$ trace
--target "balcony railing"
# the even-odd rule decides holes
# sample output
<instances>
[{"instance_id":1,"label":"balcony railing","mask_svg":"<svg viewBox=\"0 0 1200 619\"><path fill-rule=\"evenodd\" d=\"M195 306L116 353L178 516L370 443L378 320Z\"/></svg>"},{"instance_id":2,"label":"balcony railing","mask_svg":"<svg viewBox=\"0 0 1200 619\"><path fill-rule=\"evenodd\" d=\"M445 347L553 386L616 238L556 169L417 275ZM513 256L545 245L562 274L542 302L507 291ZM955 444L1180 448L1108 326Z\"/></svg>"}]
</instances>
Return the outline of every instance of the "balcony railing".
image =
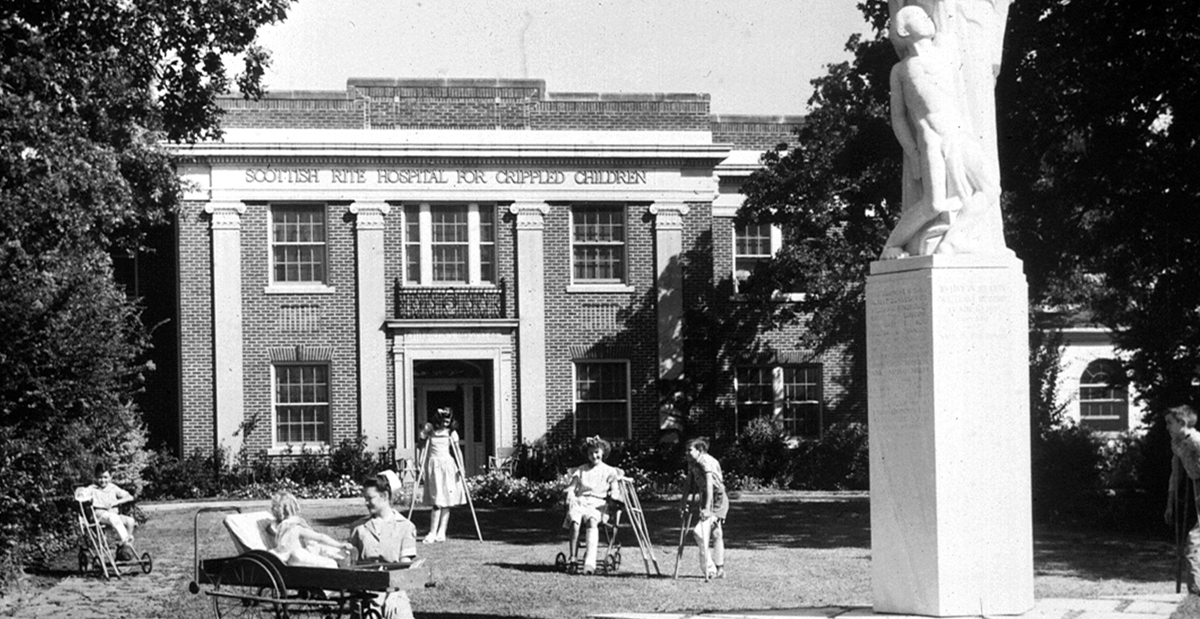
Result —
<instances>
[{"instance_id":1,"label":"balcony railing","mask_svg":"<svg viewBox=\"0 0 1200 619\"><path fill-rule=\"evenodd\" d=\"M395 318L403 320L467 320L502 319L507 317L506 282L502 279L496 287L452 287L404 286L398 278L395 282Z\"/></svg>"}]
</instances>

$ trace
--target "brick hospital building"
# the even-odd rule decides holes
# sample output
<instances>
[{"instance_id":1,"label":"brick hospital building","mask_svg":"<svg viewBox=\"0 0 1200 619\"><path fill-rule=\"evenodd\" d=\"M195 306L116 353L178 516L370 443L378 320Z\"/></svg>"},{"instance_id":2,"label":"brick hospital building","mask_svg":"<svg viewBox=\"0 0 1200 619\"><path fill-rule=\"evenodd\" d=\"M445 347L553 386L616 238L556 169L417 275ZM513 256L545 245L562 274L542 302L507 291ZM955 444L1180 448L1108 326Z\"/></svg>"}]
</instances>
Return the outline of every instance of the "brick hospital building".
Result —
<instances>
[{"instance_id":1,"label":"brick hospital building","mask_svg":"<svg viewBox=\"0 0 1200 619\"><path fill-rule=\"evenodd\" d=\"M655 440L677 390L684 391L691 433L726 433L758 415L772 415L797 437L816 437L831 423L865 418L865 397L845 390L847 367L839 356L814 357L797 348L799 326L770 330L737 297L737 281L780 247L781 233L767 225L734 225L741 184L756 167L762 150L788 140L798 117L714 116L707 94L548 94L541 80L413 80L351 79L345 91L271 93L262 100L223 99L225 140L178 147L179 173L190 184L176 224L179 446L184 453L221 447L271 455L329 447L362 434L370 449L393 448L397 457L413 457L418 430L435 408L451 406L457 416L468 470L547 434Z\"/></svg>"}]
</instances>

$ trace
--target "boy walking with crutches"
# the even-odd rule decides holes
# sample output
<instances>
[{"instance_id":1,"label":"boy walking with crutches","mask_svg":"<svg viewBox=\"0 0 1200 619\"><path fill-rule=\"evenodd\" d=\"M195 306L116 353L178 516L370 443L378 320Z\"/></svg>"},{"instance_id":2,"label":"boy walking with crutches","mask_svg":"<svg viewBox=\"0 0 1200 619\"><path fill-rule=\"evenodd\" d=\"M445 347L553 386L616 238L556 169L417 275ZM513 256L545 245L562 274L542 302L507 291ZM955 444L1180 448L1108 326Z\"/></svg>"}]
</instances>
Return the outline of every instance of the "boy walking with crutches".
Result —
<instances>
[{"instance_id":1,"label":"boy walking with crutches","mask_svg":"<svg viewBox=\"0 0 1200 619\"><path fill-rule=\"evenodd\" d=\"M1186 496L1186 486L1182 486L1184 474L1193 487L1193 495L1197 497L1197 506L1200 510L1200 492L1195 492L1196 486L1200 481L1200 431L1196 430L1197 414L1190 406L1182 405L1169 409L1164 418L1171 438L1172 464L1168 501L1165 517L1167 523L1175 522L1177 532L1182 532L1181 528L1187 520L1187 506L1180 502L1180 495ZM1200 522L1187 533L1187 546L1186 557L1189 569L1186 580L1188 593L1192 595L1200 595ZM1182 535L1177 534L1177 556L1182 549ZM1177 564L1177 579L1181 566Z\"/></svg>"},{"instance_id":2,"label":"boy walking with crutches","mask_svg":"<svg viewBox=\"0 0 1200 619\"><path fill-rule=\"evenodd\" d=\"M708 453L708 442L702 438L695 438L688 441L686 448L688 471L684 484L681 500L681 513L688 513L693 509L700 516L691 530L700 550L701 569L706 580L725 577L724 561L723 523L727 516L729 506L719 462ZM695 503L688 507L692 494L696 495ZM680 554L682 553L683 539L681 530ZM691 524L692 519L688 518L686 523ZM710 539L712 547L710 552Z\"/></svg>"}]
</instances>

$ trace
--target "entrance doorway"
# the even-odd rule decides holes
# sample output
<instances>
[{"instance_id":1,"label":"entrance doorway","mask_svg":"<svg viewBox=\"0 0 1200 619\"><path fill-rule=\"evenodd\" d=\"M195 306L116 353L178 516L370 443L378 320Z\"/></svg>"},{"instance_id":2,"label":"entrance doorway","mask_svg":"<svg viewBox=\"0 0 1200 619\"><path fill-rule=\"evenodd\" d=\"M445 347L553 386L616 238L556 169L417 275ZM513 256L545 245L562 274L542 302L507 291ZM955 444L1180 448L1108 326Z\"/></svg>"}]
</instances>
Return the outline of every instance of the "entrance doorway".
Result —
<instances>
[{"instance_id":1,"label":"entrance doorway","mask_svg":"<svg viewBox=\"0 0 1200 619\"><path fill-rule=\"evenodd\" d=\"M416 445L420 445L420 432L438 408L451 408L459 437L459 447L463 456L466 476L478 474L487 460L490 445L494 442L491 437L493 423L490 403L491 361L447 360L415 361L413 367L415 424L412 428Z\"/></svg>"}]
</instances>

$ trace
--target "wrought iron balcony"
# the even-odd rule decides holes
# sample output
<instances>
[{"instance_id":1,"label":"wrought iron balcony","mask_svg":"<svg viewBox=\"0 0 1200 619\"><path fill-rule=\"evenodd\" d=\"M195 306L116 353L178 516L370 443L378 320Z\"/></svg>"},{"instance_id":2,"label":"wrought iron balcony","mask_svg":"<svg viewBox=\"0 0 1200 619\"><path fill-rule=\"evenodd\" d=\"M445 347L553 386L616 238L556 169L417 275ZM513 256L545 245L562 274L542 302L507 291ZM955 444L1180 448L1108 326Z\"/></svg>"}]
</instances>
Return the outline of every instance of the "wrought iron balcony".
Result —
<instances>
[{"instance_id":1,"label":"wrought iron balcony","mask_svg":"<svg viewBox=\"0 0 1200 619\"><path fill-rule=\"evenodd\" d=\"M395 282L395 318L402 320L467 320L502 319L507 317L506 282L502 278L496 287L473 287L451 286L440 287L418 286L404 286L398 278Z\"/></svg>"}]
</instances>

